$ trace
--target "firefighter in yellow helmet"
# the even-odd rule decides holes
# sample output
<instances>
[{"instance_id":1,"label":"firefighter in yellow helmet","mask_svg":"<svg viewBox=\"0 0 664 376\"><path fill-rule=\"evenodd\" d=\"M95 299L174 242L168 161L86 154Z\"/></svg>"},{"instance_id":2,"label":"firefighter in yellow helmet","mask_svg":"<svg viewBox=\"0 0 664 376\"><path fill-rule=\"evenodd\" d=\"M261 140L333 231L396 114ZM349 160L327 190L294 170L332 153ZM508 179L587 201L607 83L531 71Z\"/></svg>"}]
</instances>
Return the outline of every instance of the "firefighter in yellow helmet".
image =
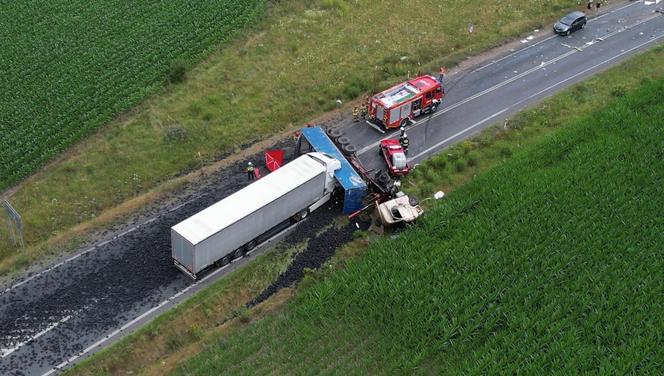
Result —
<instances>
[{"instance_id":1,"label":"firefighter in yellow helmet","mask_svg":"<svg viewBox=\"0 0 664 376\"><path fill-rule=\"evenodd\" d=\"M246 168L247 173L247 177L249 181L251 181L255 180L255 176L253 163L252 162L248 162L247 169Z\"/></svg>"}]
</instances>

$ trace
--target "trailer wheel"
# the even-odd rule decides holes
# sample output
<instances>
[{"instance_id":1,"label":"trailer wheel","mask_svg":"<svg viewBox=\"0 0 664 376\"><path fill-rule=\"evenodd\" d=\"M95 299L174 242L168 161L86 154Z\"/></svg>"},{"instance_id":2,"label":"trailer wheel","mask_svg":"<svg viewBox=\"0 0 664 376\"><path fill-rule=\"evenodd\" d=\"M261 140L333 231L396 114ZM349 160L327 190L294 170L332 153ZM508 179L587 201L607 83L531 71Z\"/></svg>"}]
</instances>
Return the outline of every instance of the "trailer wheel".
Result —
<instances>
[{"instance_id":1,"label":"trailer wheel","mask_svg":"<svg viewBox=\"0 0 664 376\"><path fill-rule=\"evenodd\" d=\"M337 142L342 145L345 145L350 143L351 141L349 137L345 136L340 136L342 137L338 137Z\"/></svg>"},{"instance_id":2,"label":"trailer wheel","mask_svg":"<svg viewBox=\"0 0 664 376\"><path fill-rule=\"evenodd\" d=\"M343 147L342 147L345 153L352 154L356 152L357 150L357 149L354 145L350 144L345 144L347 145L343 145Z\"/></svg>"},{"instance_id":3,"label":"trailer wheel","mask_svg":"<svg viewBox=\"0 0 664 376\"><path fill-rule=\"evenodd\" d=\"M302 210L296 214L294 216L295 221L300 221L307 217L309 213L309 209L304 209Z\"/></svg>"},{"instance_id":4,"label":"trailer wheel","mask_svg":"<svg viewBox=\"0 0 664 376\"><path fill-rule=\"evenodd\" d=\"M340 130L335 128L331 128L327 130L328 137L329 136L334 139L339 137L343 135L343 132Z\"/></svg>"},{"instance_id":5,"label":"trailer wheel","mask_svg":"<svg viewBox=\"0 0 664 376\"><path fill-rule=\"evenodd\" d=\"M243 247L239 247L233 254L233 259L238 259L243 256Z\"/></svg>"},{"instance_id":6,"label":"trailer wheel","mask_svg":"<svg viewBox=\"0 0 664 376\"><path fill-rule=\"evenodd\" d=\"M226 255L217 262L217 266L222 267L230 263L231 259L231 257L230 255Z\"/></svg>"},{"instance_id":7,"label":"trailer wheel","mask_svg":"<svg viewBox=\"0 0 664 376\"><path fill-rule=\"evenodd\" d=\"M243 254L246 254L252 250L257 246L257 242L254 240L251 241L245 245Z\"/></svg>"}]
</instances>

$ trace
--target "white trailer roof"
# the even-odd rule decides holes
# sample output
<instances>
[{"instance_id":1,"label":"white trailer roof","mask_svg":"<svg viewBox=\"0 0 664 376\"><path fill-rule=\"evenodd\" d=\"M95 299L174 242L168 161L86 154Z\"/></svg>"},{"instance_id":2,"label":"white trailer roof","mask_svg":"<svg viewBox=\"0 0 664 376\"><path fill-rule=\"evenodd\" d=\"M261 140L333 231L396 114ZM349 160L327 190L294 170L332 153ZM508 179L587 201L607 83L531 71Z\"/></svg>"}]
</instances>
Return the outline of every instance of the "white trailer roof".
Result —
<instances>
[{"instance_id":1,"label":"white trailer roof","mask_svg":"<svg viewBox=\"0 0 664 376\"><path fill-rule=\"evenodd\" d=\"M172 227L179 234L195 245L273 201L320 174L326 172L326 167L308 155L303 155L246 187Z\"/></svg>"}]
</instances>

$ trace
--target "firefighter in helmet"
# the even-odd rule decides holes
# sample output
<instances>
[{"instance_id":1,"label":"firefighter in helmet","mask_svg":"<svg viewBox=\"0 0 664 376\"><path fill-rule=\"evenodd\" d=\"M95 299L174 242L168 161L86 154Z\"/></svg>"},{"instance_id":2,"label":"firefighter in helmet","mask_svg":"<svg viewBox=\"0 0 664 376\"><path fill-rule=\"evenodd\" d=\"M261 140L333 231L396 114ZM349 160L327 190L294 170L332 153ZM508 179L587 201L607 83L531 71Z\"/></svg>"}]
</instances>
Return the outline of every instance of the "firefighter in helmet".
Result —
<instances>
[{"instance_id":1,"label":"firefighter in helmet","mask_svg":"<svg viewBox=\"0 0 664 376\"><path fill-rule=\"evenodd\" d=\"M255 180L254 167L252 162L248 162L247 169L246 168L247 173L247 177L249 181Z\"/></svg>"},{"instance_id":2,"label":"firefighter in helmet","mask_svg":"<svg viewBox=\"0 0 664 376\"><path fill-rule=\"evenodd\" d=\"M399 142L403 149L404 149L404 153L407 153L408 151L409 144L409 140L407 135L405 131L405 127L401 127L400 129L400 133Z\"/></svg>"}]
</instances>

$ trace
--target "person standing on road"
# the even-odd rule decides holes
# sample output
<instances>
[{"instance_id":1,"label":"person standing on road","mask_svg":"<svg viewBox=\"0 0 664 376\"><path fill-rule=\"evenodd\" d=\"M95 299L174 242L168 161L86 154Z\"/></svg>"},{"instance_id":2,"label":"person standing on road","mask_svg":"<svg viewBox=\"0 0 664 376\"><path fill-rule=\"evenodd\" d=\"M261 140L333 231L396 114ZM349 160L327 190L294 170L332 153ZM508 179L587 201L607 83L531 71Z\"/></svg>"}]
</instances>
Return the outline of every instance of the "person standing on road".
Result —
<instances>
[{"instance_id":1,"label":"person standing on road","mask_svg":"<svg viewBox=\"0 0 664 376\"><path fill-rule=\"evenodd\" d=\"M399 142L404 151L405 154L407 154L409 145L409 140L404 128L402 126L401 129L401 134L399 140Z\"/></svg>"},{"instance_id":2,"label":"person standing on road","mask_svg":"<svg viewBox=\"0 0 664 376\"><path fill-rule=\"evenodd\" d=\"M251 181L255 180L254 167L252 162L248 162L247 169L246 168L247 173L247 177L249 181Z\"/></svg>"},{"instance_id":3,"label":"person standing on road","mask_svg":"<svg viewBox=\"0 0 664 376\"><path fill-rule=\"evenodd\" d=\"M442 85L444 77L444 76L446 73L446 68L443 66L442 65L439 69L438 80Z\"/></svg>"}]
</instances>

